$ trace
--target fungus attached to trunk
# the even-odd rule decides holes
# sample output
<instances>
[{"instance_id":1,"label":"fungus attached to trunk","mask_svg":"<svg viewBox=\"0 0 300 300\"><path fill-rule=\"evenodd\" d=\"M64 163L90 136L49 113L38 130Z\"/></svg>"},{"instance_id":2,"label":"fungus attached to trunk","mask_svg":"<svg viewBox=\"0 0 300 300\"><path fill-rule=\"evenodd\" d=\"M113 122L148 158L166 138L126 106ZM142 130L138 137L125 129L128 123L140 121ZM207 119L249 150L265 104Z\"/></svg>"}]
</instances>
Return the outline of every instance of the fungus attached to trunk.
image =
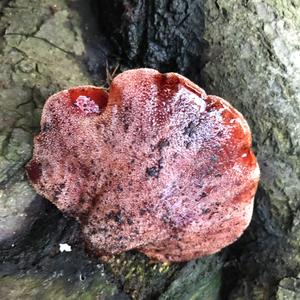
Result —
<instances>
[{"instance_id":1,"label":"fungus attached to trunk","mask_svg":"<svg viewBox=\"0 0 300 300\"><path fill-rule=\"evenodd\" d=\"M251 149L251 136L249 128L243 116L222 98L207 95L202 89L184 77L174 73L163 74L151 69L137 69L124 72L113 80L108 93L103 89L91 86L78 87L62 91L50 97L45 104L42 116L40 134L35 138L33 158L26 167L28 176L36 191L51 201L62 211L73 216L80 222L89 248L101 257L133 249L137 249L157 261L184 261L216 252L236 240L249 224L252 215L254 195L256 191L259 177L259 169Z\"/></svg>"}]
</instances>

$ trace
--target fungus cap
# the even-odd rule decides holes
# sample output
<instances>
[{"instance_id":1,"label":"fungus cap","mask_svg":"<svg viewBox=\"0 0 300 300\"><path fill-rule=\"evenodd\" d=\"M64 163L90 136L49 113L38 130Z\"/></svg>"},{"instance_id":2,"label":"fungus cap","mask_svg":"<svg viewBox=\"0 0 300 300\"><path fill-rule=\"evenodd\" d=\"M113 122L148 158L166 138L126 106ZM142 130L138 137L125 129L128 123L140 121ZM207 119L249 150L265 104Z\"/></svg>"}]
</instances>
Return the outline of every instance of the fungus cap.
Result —
<instances>
[{"instance_id":1,"label":"fungus cap","mask_svg":"<svg viewBox=\"0 0 300 300\"><path fill-rule=\"evenodd\" d=\"M151 69L136 69L124 72L114 78L108 92L98 87L82 86L59 92L48 99L43 109L40 134L35 138L33 156L26 168L29 179L37 192L48 199L64 212L76 218L80 223L89 249L102 257L133 249L137 249L153 259L164 261L185 261L216 252L235 241L243 232L250 222L253 209L253 201L259 178L259 168L251 148L251 136L249 128L243 116L226 101L219 97L206 95L205 91L186 78L176 73L163 74Z\"/></svg>"}]
</instances>

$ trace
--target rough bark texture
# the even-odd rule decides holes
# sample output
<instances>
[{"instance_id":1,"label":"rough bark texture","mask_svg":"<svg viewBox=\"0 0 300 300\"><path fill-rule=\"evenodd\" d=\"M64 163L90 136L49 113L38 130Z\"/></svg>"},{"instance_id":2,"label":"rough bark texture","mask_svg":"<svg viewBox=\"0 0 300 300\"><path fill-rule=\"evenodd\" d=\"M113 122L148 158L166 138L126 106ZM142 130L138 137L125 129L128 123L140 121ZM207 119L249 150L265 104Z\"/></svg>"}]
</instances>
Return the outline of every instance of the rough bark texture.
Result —
<instances>
[{"instance_id":1,"label":"rough bark texture","mask_svg":"<svg viewBox=\"0 0 300 300\"><path fill-rule=\"evenodd\" d=\"M112 41L121 63L129 68L143 67L145 66L158 69L162 72L170 72L175 71L183 75L188 75L190 79L194 80L199 78L201 66L201 57L204 49L205 41L202 39L204 30L203 1L199 1L187 0L183 1L177 0L156 0L152 1L146 0L142 1L134 0L119 0L113 1L104 0L94 2L95 9L98 13L98 21L101 29Z\"/></svg>"},{"instance_id":2,"label":"rough bark texture","mask_svg":"<svg viewBox=\"0 0 300 300\"><path fill-rule=\"evenodd\" d=\"M205 38L210 46L207 56L207 63L203 71L203 79L205 86L209 91L226 97L243 112L252 129L255 148L261 168L261 186L256 201L256 213L249 231L240 244L232 248L232 256L229 260L231 266L224 272L231 275L234 269L239 283L232 282L234 289L229 299L243 299L247 298L264 299L275 296L278 284L281 279L277 298L282 299L287 280L282 278L292 276L290 282L295 281L300 269L299 258L300 244L299 209L300 189L299 185L300 165L300 60L299 44L300 40L300 7L298 1L208 1L205 6L206 25ZM300 297L296 289L291 287L287 294L294 293L295 297ZM247 293L242 287L247 285ZM237 258L239 263L232 262Z\"/></svg>"},{"instance_id":3,"label":"rough bark texture","mask_svg":"<svg viewBox=\"0 0 300 300\"><path fill-rule=\"evenodd\" d=\"M207 1L180 1L119 0L111 1L65 1L8 0L0 2L0 146L0 210L1 270L0 299L23 299L25 290L30 300L36 297L44 299L61 298L81 299L85 298L142 299L152 298L171 299L216 299L220 282L220 269L223 259L214 256L186 264L168 266L152 263L140 255L129 253L112 259L105 267L98 261L88 257L84 252L77 225L59 214L55 209L36 197L23 176L23 166L31 155L32 133L37 131L43 101L51 94L63 88L105 80L106 58L112 67L119 60L122 69L145 66L157 68L163 71L176 71L201 84L210 94L217 94L227 99L245 115L253 132L255 145L262 172L260 191L257 196L255 214L249 230L240 241L228 249L223 279L222 298L227 299L299 299L300 245L299 181L300 119L300 68L299 64L300 22L300 9L298 1L289 0ZM59 253L58 245L65 242L72 244L72 253ZM98 14L97 21L89 8L91 3ZM96 33L98 28L107 38ZM28 210L33 213L25 217Z\"/></svg>"}]
</instances>

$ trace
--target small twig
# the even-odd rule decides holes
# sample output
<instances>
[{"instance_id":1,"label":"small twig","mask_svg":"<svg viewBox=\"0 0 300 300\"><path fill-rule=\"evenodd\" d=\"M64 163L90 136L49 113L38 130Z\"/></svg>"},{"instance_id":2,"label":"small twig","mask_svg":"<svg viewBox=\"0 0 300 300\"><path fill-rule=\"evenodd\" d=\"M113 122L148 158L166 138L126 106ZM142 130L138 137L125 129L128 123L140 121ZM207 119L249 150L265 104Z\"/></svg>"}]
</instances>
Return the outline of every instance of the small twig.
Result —
<instances>
[{"instance_id":1,"label":"small twig","mask_svg":"<svg viewBox=\"0 0 300 300\"><path fill-rule=\"evenodd\" d=\"M106 85L108 85L108 88L116 75L116 73L120 66L118 62L117 64L113 70L114 71L110 72L107 60L106 63Z\"/></svg>"}]
</instances>

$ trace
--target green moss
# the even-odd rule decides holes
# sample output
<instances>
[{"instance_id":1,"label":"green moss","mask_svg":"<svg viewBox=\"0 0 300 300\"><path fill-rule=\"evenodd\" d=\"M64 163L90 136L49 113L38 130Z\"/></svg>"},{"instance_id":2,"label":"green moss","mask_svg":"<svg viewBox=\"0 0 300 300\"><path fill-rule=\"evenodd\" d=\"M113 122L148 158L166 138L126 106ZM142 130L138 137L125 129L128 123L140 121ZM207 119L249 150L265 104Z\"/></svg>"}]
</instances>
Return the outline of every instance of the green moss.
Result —
<instances>
[{"instance_id":1,"label":"green moss","mask_svg":"<svg viewBox=\"0 0 300 300\"><path fill-rule=\"evenodd\" d=\"M169 265L164 263L156 263L139 253L124 253L118 256L111 258L108 262L108 268L121 283L125 292L130 294L133 299L143 299L148 298L151 296L160 294L170 282L173 275L181 268L181 264L173 264Z\"/></svg>"},{"instance_id":2,"label":"green moss","mask_svg":"<svg viewBox=\"0 0 300 300\"><path fill-rule=\"evenodd\" d=\"M62 300L68 299L69 300L81 300L106 299L118 293L116 286L105 280L99 273L88 287L69 287L71 286L64 281L66 280L51 278L41 278L37 276L21 276L23 277L11 276L5 277L0 279L0 299L5 300L30 300L34 299L53 300L53 299Z\"/></svg>"},{"instance_id":3,"label":"green moss","mask_svg":"<svg viewBox=\"0 0 300 300\"><path fill-rule=\"evenodd\" d=\"M153 297L158 297L162 300L167 300L197 299L214 300L218 299L219 291L221 282L220 271L222 264L222 259L216 256L210 256L187 263L175 264L157 263L151 261L143 255L138 253L125 253L109 260L108 264L110 270L121 283L124 291L134 299L147 299Z\"/></svg>"},{"instance_id":4,"label":"green moss","mask_svg":"<svg viewBox=\"0 0 300 300\"><path fill-rule=\"evenodd\" d=\"M254 145L261 171L260 189L258 194L255 217L246 238L253 241L241 248L238 257L251 262L246 268L241 270L245 279L238 283L239 291L229 299L245 299L243 283L247 283L250 296L254 299L263 299L264 274L269 274L270 294L282 276L299 272L300 265L298 252L300 248L299 235L299 206L300 188L299 184L300 168L299 162L300 144L300 118L299 77L300 63L295 57L299 57L300 27L300 1L286 0L247 1L221 0L216 2L212 1L205 2L206 22L205 38L209 44L208 61L203 71L204 86L209 93L220 95L229 101L242 112L251 127ZM255 285L260 296L255 295ZM252 280L246 279L250 273Z\"/></svg>"},{"instance_id":5,"label":"green moss","mask_svg":"<svg viewBox=\"0 0 300 300\"><path fill-rule=\"evenodd\" d=\"M221 282L221 272L222 262L221 258L220 258L215 255L211 256L192 261L186 264L176 275L176 277L167 290L159 299L162 300L193 300L200 299L211 300L215 300L219 299L220 288Z\"/></svg>"},{"instance_id":6,"label":"green moss","mask_svg":"<svg viewBox=\"0 0 300 300\"><path fill-rule=\"evenodd\" d=\"M284 279L280 281L279 286L276 297L277 300L298 300L300 295L300 282L299 273L298 278L284 278Z\"/></svg>"}]
</instances>

